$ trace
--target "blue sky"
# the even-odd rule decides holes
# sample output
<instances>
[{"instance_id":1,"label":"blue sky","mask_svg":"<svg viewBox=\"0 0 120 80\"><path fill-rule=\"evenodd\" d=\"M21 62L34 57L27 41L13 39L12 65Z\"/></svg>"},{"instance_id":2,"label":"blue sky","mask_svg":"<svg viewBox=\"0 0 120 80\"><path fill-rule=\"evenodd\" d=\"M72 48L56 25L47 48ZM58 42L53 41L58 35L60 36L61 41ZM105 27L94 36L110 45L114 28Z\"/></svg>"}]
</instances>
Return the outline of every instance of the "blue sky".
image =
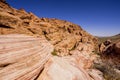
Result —
<instances>
[{"instance_id":1,"label":"blue sky","mask_svg":"<svg viewBox=\"0 0 120 80\"><path fill-rule=\"evenodd\" d=\"M114 35L120 33L120 0L7 0L8 3L13 7L18 9L23 8L27 11L30 12L31 12L40 17L55 18L56 18L69 21L79 25L85 30L92 34L92 35L103 36L109 36Z\"/></svg>"}]
</instances>

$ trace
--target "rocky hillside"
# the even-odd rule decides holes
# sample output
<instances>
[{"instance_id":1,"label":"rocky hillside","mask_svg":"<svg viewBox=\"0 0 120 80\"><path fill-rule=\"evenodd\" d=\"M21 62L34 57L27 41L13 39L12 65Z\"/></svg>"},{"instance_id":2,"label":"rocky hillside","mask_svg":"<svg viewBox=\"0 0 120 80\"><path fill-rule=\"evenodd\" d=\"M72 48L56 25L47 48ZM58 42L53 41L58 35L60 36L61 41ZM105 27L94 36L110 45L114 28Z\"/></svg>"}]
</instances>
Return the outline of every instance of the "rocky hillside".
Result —
<instances>
[{"instance_id":1,"label":"rocky hillside","mask_svg":"<svg viewBox=\"0 0 120 80\"><path fill-rule=\"evenodd\" d=\"M94 51L94 45L96 44L97 40L97 39L92 36L85 31L79 26L70 22L69 22L62 20L55 19L43 18L39 18L32 13L30 12L26 12L26 11L22 9L18 10L11 7L5 3L1 2L0 3L0 34L15 34L13 33L25 34L35 36L42 36L46 37L47 40L54 45L56 53L56 54L60 56L69 55L71 51L75 49L79 46L85 43L87 45L93 45L93 48L92 46L91 51Z\"/></svg>"},{"instance_id":2,"label":"rocky hillside","mask_svg":"<svg viewBox=\"0 0 120 80\"><path fill-rule=\"evenodd\" d=\"M0 35L0 75L0 80L103 80L103 78L98 74L101 74L98 70L90 69L90 67L92 63L88 57L88 53L85 58L85 56L83 56L83 54L85 55L85 52L82 53L78 52L70 56L66 56L62 57L52 56L51 53L52 52L54 47L43 37L35 38L35 37L17 34L11 34L9 35Z\"/></svg>"},{"instance_id":3,"label":"rocky hillside","mask_svg":"<svg viewBox=\"0 0 120 80\"><path fill-rule=\"evenodd\" d=\"M97 70L92 68L94 60L96 60L97 55L96 54L97 39L85 31L79 26L70 22L65 21L63 20L44 18L39 18L32 13L30 12L26 12L26 11L22 9L18 10L13 8L7 4L4 0L0 0L0 80L8 80L6 79L13 80L103 80L102 74L101 72Z\"/></svg>"}]
</instances>

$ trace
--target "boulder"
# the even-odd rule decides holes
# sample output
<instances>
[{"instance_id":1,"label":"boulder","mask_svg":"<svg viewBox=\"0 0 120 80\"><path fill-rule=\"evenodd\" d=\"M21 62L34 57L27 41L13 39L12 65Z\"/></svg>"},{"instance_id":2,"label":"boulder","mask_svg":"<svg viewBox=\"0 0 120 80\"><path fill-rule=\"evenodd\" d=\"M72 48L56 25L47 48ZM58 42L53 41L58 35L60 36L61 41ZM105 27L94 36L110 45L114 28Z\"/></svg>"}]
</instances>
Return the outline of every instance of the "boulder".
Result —
<instances>
[{"instance_id":1,"label":"boulder","mask_svg":"<svg viewBox=\"0 0 120 80\"><path fill-rule=\"evenodd\" d=\"M57 57L52 57L47 63L45 66L45 67L41 74L38 78L37 80L91 80L91 79L84 69L79 67L78 65L77 67L77 64L68 60L70 58L66 58L62 57L63 58Z\"/></svg>"},{"instance_id":2,"label":"boulder","mask_svg":"<svg viewBox=\"0 0 120 80\"><path fill-rule=\"evenodd\" d=\"M107 45L111 44L111 40L106 40L104 43L105 46L109 46Z\"/></svg>"},{"instance_id":3,"label":"boulder","mask_svg":"<svg viewBox=\"0 0 120 80\"><path fill-rule=\"evenodd\" d=\"M112 43L105 48L103 52L102 57L104 59L109 63L112 65L119 67L120 67L120 40L116 41Z\"/></svg>"},{"instance_id":4,"label":"boulder","mask_svg":"<svg viewBox=\"0 0 120 80\"><path fill-rule=\"evenodd\" d=\"M104 43L101 43L99 46L99 51L101 54L104 50L106 46L105 47Z\"/></svg>"},{"instance_id":5,"label":"boulder","mask_svg":"<svg viewBox=\"0 0 120 80\"><path fill-rule=\"evenodd\" d=\"M114 44L114 49L116 53L120 55L120 41Z\"/></svg>"},{"instance_id":6,"label":"boulder","mask_svg":"<svg viewBox=\"0 0 120 80\"><path fill-rule=\"evenodd\" d=\"M103 77L102 73L100 71L96 70L90 70L88 71L81 67L81 65L77 65L80 63L77 63L75 57L68 56L66 57L59 57L55 56L51 58L50 58L48 62L46 64L43 71L42 71L40 76L39 76L37 80L104 80Z\"/></svg>"}]
</instances>

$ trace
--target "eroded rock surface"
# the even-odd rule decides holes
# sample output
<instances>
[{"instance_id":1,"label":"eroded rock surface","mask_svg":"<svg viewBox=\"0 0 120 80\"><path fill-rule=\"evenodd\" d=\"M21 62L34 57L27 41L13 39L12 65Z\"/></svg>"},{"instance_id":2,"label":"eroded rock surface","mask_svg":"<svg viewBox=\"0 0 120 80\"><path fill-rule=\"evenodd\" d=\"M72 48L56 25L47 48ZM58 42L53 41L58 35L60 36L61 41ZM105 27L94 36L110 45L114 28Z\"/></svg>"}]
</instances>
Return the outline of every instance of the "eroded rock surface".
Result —
<instances>
[{"instance_id":1,"label":"eroded rock surface","mask_svg":"<svg viewBox=\"0 0 120 80\"><path fill-rule=\"evenodd\" d=\"M42 73L38 79L39 80L90 80L88 74L81 68L74 63L69 61L70 60L66 60L68 59L63 57L62 58L56 57L52 57L46 65L45 68Z\"/></svg>"},{"instance_id":2,"label":"eroded rock surface","mask_svg":"<svg viewBox=\"0 0 120 80\"><path fill-rule=\"evenodd\" d=\"M43 68L43 66L51 56L51 52L53 51L53 46L44 38L36 38L29 36L14 34L15 35L10 34L12 35L0 35L0 80L33 80L38 76L40 72Z\"/></svg>"},{"instance_id":3,"label":"eroded rock surface","mask_svg":"<svg viewBox=\"0 0 120 80\"><path fill-rule=\"evenodd\" d=\"M42 36L46 37L47 40L54 45L56 52L57 50L57 55L62 56L64 56L69 55L70 51L76 49L79 43L88 44L92 45L94 47L92 51L94 51L96 46L97 40L97 39L85 31L79 26L70 22L68 22L64 20L53 19L45 18L39 18L32 13L30 11L29 13L27 12L23 9L18 10L11 7L5 3L4 3L0 1L0 34L14 34L18 33L21 34L25 34L35 36Z\"/></svg>"},{"instance_id":4,"label":"eroded rock surface","mask_svg":"<svg viewBox=\"0 0 120 80\"><path fill-rule=\"evenodd\" d=\"M96 74L98 73L94 71L93 74L91 71L91 75L95 77L92 77L88 74L86 70L85 70L80 66L76 63L74 62L74 58L72 57L61 57L63 58L59 57L52 57L46 64L44 69L41 74L38 78L37 80L103 80L103 78L102 78L98 75Z\"/></svg>"}]
</instances>

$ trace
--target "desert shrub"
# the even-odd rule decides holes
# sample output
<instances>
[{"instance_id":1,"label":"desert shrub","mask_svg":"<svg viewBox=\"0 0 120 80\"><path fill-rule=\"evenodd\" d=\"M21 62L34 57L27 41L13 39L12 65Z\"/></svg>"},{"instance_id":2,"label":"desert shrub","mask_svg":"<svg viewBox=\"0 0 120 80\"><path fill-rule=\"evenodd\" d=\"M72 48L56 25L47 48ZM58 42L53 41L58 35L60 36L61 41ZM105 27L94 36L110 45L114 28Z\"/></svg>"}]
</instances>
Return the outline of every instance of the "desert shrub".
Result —
<instances>
[{"instance_id":1,"label":"desert shrub","mask_svg":"<svg viewBox=\"0 0 120 80\"><path fill-rule=\"evenodd\" d=\"M57 55L57 51L55 49L50 53L55 56Z\"/></svg>"},{"instance_id":2,"label":"desert shrub","mask_svg":"<svg viewBox=\"0 0 120 80\"><path fill-rule=\"evenodd\" d=\"M115 68L116 69L113 65L111 65L108 63L103 63L101 64L95 64L94 67L95 68L101 71L102 73L103 71L103 75L105 79L106 80L120 80L120 73L116 72Z\"/></svg>"}]
</instances>

